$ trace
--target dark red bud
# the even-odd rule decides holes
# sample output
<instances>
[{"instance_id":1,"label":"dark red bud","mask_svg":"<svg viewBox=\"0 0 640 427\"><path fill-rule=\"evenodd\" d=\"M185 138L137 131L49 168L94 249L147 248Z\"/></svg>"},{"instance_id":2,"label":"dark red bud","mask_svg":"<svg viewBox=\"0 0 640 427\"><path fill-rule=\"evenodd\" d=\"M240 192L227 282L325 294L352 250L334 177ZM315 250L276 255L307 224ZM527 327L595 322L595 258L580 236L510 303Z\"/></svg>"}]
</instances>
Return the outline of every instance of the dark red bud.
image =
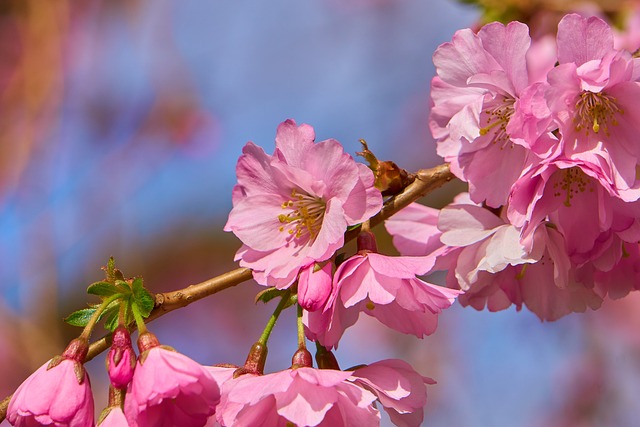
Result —
<instances>
[{"instance_id":1,"label":"dark red bud","mask_svg":"<svg viewBox=\"0 0 640 427\"><path fill-rule=\"evenodd\" d=\"M247 357L245 364L243 368L240 368L235 372L242 371L241 373L250 373L259 375L263 374L267 356L268 350L266 345L259 342L255 342L252 346L250 351ZM234 373L234 377L237 375Z\"/></svg>"},{"instance_id":2,"label":"dark red bud","mask_svg":"<svg viewBox=\"0 0 640 427\"><path fill-rule=\"evenodd\" d=\"M89 345L87 340L83 338L76 338L70 342L65 350L62 355L63 358L73 360L78 362L83 363L88 353Z\"/></svg>"},{"instance_id":3,"label":"dark red bud","mask_svg":"<svg viewBox=\"0 0 640 427\"><path fill-rule=\"evenodd\" d=\"M374 234L368 231L363 231L358 235L357 240L357 245L358 251L365 251L377 253L377 247L376 240Z\"/></svg>"},{"instance_id":4,"label":"dark red bud","mask_svg":"<svg viewBox=\"0 0 640 427\"><path fill-rule=\"evenodd\" d=\"M138 338L137 343L140 355L141 354L150 349L156 347L160 345L159 341L153 333L149 332L146 332L141 334Z\"/></svg>"},{"instance_id":5,"label":"dark red bud","mask_svg":"<svg viewBox=\"0 0 640 427\"><path fill-rule=\"evenodd\" d=\"M295 369L303 367L313 367L313 358L310 352L305 348L299 348L294 354L292 358L292 368Z\"/></svg>"},{"instance_id":6,"label":"dark red bud","mask_svg":"<svg viewBox=\"0 0 640 427\"><path fill-rule=\"evenodd\" d=\"M339 364L338 364L337 360L332 352L328 350L323 347L318 347L315 358L319 369L329 369L340 370Z\"/></svg>"}]
</instances>

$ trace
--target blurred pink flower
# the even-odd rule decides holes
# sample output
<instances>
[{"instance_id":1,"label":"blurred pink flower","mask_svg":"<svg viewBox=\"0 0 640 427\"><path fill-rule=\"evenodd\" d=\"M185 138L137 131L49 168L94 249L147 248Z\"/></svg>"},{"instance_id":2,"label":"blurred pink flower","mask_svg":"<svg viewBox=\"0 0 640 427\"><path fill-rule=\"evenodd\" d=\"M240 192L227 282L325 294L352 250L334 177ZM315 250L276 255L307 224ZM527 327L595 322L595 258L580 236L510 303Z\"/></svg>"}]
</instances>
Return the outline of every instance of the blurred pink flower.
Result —
<instances>
[{"instance_id":1,"label":"blurred pink flower","mask_svg":"<svg viewBox=\"0 0 640 427\"><path fill-rule=\"evenodd\" d=\"M13 395L9 403L7 417L10 424L20 427L54 426L59 427L92 427L94 423L94 403L89 378L82 364L88 347L85 342L77 345L80 340L73 340L63 355L53 359L43 365L26 379L18 388Z\"/></svg>"},{"instance_id":2,"label":"blurred pink flower","mask_svg":"<svg viewBox=\"0 0 640 427\"><path fill-rule=\"evenodd\" d=\"M315 133L311 126L305 124L298 126L292 119L279 124L276 136L276 148L273 156L267 154L250 141L244 148L236 169L238 182L233 191L233 207L224 230L233 232L245 245L235 255L241 266L254 269L254 277L260 284L285 288L294 282L301 268L314 262L327 260L344 244L343 236L348 226L358 224L378 212L382 205L382 196L374 186L374 175L365 165L357 163L343 149L339 142L331 139L314 144Z\"/></svg>"},{"instance_id":3,"label":"blurred pink flower","mask_svg":"<svg viewBox=\"0 0 640 427\"><path fill-rule=\"evenodd\" d=\"M112 340L112 344L108 354L106 363L110 380L114 387L119 388L124 388L131 382L136 364L136 356L133 350L130 335L126 327L120 326L113 331Z\"/></svg>"},{"instance_id":4,"label":"blurred pink flower","mask_svg":"<svg viewBox=\"0 0 640 427\"><path fill-rule=\"evenodd\" d=\"M437 317L442 310L449 307L461 292L434 285L417 278L416 275L424 274L431 270L435 262L435 257L390 257L365 250L361 251L341 264L334 275L333 291L323 310L310 313L306 311L303 317L310 339L319 341L326 348L336 348L344 330L356 322L361 311L376 318L385 325L400 332L414 335L420 338L433 333L437 326Z\"/></svg>"},{"instance_id":5,"label":"blurred pink flower","mask_svg":"<svg viewBox=\"0 0 640 427\"><path fill-rule=\"evenodd\" d=\"M125 414L132 427L169 427L173 426L200 427L205 425L209 417L213 415L220 398L219 386L206 368L184 355L160 345L155 337L150 338L148 332L139 338L140 356L125 398Z\"/></svg>"},{"instance_id":6,"label":"blurred pink flower","mask_svg":"<svg viewBox=\"0 0 640 427\"><path fill-rule=\"evenodd\" d=\"M392 421L395 425L409 427L419 427L422 423L424 416L424 407L427 401L427 396L425 384L435 384L435 381L416 372L407 362L397 359L389 359L373 363L353 371L353 376L350 380L375 394Z\"/></svg>"},{"instance_id":7,"label":"blurred pink flower","mask_svg":"<svg viewBox=\"0 0 640 427\"><path fill-rule=\"evenodd\" d=\"M438 74L432 81L431 90L432 107L430 117L430 127L437 144L438 154L451 164L451 170L458 177L469 183L471 197L476 204L484 201L492 207L498 207L506 203L510 188L520 175L527 161L528 153L524 147L513 142L508 131L508 124L515 111L514 106L521 94L529 84L526 55L531 43L528 27L520 22L512 22L507 25L496 23L487 24L476 34L468 28L456 32L451 42L440 45L432 57Z\"/></svg>"},{"instance_id":8,"label":"blurred pink flower","mask_svg":"<svg viewBox=\"0 0 640 427\"><path fill-rule=\"evenodd\" d=\"M222 398L216 414L218 422L223 425L238 427L249 427L259 425L265 427L283 427L287 425L339 427L380 425L380 415L373 405L376 397L373 393L349 381L353 373L336 370L302 367L265 375L244 374L234 379L227 380L222 386Z\"/></svg>"}]
</instances>

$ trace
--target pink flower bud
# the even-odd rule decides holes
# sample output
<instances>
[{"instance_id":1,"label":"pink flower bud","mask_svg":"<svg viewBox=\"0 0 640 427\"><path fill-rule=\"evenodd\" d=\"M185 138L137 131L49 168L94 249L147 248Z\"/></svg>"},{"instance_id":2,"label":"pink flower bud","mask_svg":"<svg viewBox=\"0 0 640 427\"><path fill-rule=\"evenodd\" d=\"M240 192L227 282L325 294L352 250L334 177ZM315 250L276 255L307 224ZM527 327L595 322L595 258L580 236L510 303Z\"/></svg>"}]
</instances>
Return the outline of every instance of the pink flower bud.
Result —
<instances>
[{"instance_id":1,"label":"pink flower bud","mask_svg":"<svg viewBox=\"0 0 640 427\"><path fill-rule=\"evenodd\" d=\"M94 404L89 379L79 359L85 359L87 345L86 340L73 340L63 355L55 358L43 365L21 384L14 394L8 406L7 418L10 424L18 426L48 426L53 425L57 427L92 427L94 423Z\"/></svg>"},{"instance_id":2,"label":"pink flower bud","mask_svg":"<svg viewBox=\"0 0 640 427\"><path fill-rule=\"evenodd\" d=\"M114 387L119 388L124 388L130 383L134 372L136 361L136 356L133 350L130 335L127 329L120 325L113 333L112 341L112 345L107 357L106 364L110 380Z\"/></svg>"},{"instance_id":3,"label":"pink flower bud","mask_svg":"<svg viewBox=\"0 0 640 427\"><path fill-rule=\"evenodd\" d=\"M298 304L308 311L315 311L323 307L331 292L332 288L332 280L331 263L327 263L319 269L317 269L318 264L314 263L303 268L301 271L298 282Z\"/></svg>"}]
</instances>

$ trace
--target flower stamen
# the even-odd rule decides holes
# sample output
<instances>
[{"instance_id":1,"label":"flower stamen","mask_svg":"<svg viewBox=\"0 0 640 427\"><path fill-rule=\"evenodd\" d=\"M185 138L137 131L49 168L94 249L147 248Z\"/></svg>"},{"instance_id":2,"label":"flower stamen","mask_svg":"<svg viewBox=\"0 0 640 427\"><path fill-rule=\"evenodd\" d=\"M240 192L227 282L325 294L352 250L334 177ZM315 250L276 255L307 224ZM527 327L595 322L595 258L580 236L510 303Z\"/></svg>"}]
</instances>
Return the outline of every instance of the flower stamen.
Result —
<instances>
[{"instance_id":1,"label":"flower stamen","mask_svg":"<svg viewBox=\"0 0 640 427\"><path fill-rule=\"evenodd\" d=\"M504 146L511 141L509 135L506 131L506 128L514 112L514 107L515 99L511 98L504 98L503 101L497 104L484 110L483 112L486 116L486 125L478 130L481 136L487 135L490 131L495 130L491 141L493 144L500 143Z\"/></svg>"},{"instance_id":2,"label":"flower stamen","mask_svg":"<svg viewBox=\"0 0 640 427\"><path fill-rule=\"evenodd\" d=\"M293 188L291 195L291 199L282 203L281 208L290 210L289 213L278 215L279 222L283 224L279 229L282 233L286 229L288 233L296 238L300 238L304 235L308 234L311 239L315 238L321 229L322 224L326 207L326 202L321 198L298 192ZM294 227L284 227L288 224L292 224Z\"/></svg>"},{"instance_id":3,"label":"flower stamen","mask_svg":"<svg viewBox=\"0 0 640 427\"><path fill-rule=\"evenodd\" d=\"M576 122L576 131L580 131L585 130L585 134L589 135L591 129L596 134L603 130L606 136L610 136L609 125L616 126L619 124L616 118L617 114L624 115L624 110L619 107L616 102L616 98L601 92L597 93L588 91L584 91L579 95L579 99L576 103L576 116L573 121Z\"/></svg>"},{"instance_id":4,"label":"flower stamen","mask_svg":"<svg viewBox=\"0 0 640 427\"><path fill-rule=\"evenodd\" d=\"M573 168L566 169L562 171L563 175L562 179L554 183L553 187L554 189L554 196L559 197L564 191L565 197L564 205L571 208L571 200L575 195L585 192L589 183L586 175L577 167L571 167ZM588 190L593 192L593 187Z\"/></svg>"}]
</instances>

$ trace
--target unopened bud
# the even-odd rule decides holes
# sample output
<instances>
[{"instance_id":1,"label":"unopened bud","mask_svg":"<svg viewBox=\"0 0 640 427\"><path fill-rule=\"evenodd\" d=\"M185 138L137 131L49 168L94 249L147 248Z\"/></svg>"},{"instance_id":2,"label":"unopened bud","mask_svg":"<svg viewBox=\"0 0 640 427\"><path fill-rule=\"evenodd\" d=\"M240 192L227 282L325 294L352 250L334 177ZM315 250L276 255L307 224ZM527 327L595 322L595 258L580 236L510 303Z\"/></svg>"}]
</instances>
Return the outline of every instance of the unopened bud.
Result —
<instances>
[{"instance_id":1,"label":"unopened bud","mask_svg":"<svg viewBox=\"0 0 640 427\"><path fill-rule=\"evenodd\" d=\"M375 237L373 233L368 231L363 231L358 235L357 240L357 248L359 252L364 251L377 253L377 246Z\"/></svg>"},{"instance_id":2,"label":"unopened bud","mask_svg":"<svg viewBox=\"0 0 640 427\"><path fill-rule=\"evenodd\" d=\"M262 375L264 371L268 350L266 345L256 341L252 346L245 363L244 367L237 369L233 375L234 378L247 373L258 375Z\"/></svg>"},{"instance_id":3,"label":"unopened bud","mask_svg":"<svg viewBox=\"0 0 640 427\"><path fill-rule=\"evenodd\" d=\"M295 369L303 367L313 367L313 358L310 352L305 348L299 348L294 354L292 358L292 368Z\"/></svg>"},{"instance_id":4,"label":"unopened bud","mask_svg":"<svg viewBox=\"0 0 640 427\"><path fill-rule=\"evenodd\" d=\"M112 345L108 354L106 361L107 368L110 380L114 387L119 389L127 386L132 380L136 362L136 356L133 350L130 335L127 329L120 325L114 332L112 338Z\"/></svg>"},{"instance_id":5,"label":"unopened bud","mask_svg":"<svg viewBox=\"0 0 640 427\"><path fill-rule=\"evenodd\" d=\"M339 364L338 364L337 360L331 351L321 346L318 346L315 357L319 369L329 369L340 370Z\"/></svg>"},{"instance_id":6,"label":"unopened bud","mask_svg":"<svg viewBox=\"0 0 640 427\"><path fill-rule=\"evenodd\" d=\"M323 266L315 263L303 268L300 273L298 284L298 304L306 310L311 312L322 308L332 292L332 266L329 261Z\"/></svg>"}]
</instances>

